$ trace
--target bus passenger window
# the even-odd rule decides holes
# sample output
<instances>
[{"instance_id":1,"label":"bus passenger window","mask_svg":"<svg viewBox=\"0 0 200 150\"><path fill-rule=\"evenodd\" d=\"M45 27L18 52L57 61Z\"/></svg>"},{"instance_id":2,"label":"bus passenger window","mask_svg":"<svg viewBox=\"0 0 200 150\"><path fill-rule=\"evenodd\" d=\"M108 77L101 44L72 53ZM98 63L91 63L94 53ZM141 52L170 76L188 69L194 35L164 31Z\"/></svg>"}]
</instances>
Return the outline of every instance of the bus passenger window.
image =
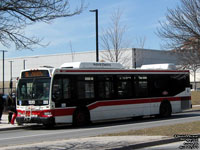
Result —
<instances>
[{"instance_id":1,"label":"bus passenger window","mask_svg":"<svg viewBox=\"0 0 200 150\"><path fill-rule=\"evenodd\" d=\"M114 94L113 79L112 77L106 76L108 77L104 76L99 76L98 79L98 94L101 99L105 99L112 98Z\"/></svg>"},{"instance_id":2,"label":"bus passenger window","mask_svg":"<svg viewBox=\"0 0 200 150\"><path fill-rule=\"evenodd\" d=\"M127 98L132 96L132 83L131 76L124 75L126 76L118 76L117 81L117 87L118 97L121 98Z\"/></svg>"},{"instance_id":3,"label":"bus passenger window","mask_svg":"<svg viewBox=\"0 0 200 150\"><path fill-rule=\"evenodd\" d=\"M104 82L100 82L98 87L99 93L99 97L102 98L111 98L112 97L114 92L113 88L113 84L110 82L106 81Z\"/></svg>"},{"instance_id":4,"label":"bus passenger window","mask_svg":"<svg viewBox=\"0 0 200 150\"><path fill-rule=\"evenodd\" d=\"M137 97L144 98L148 96L148 88L147 84L148 86L147 82L148 84L147 80L147 76L143 75L137 75L139 76L134 76L134 92L135 90L134 94L135 92L135 97Z\"/></svg>"},{"instance_id":5,"label":"bus passenger window","mask_svg":"<svg viewBox=\"0 0 200 150\"><path fill-rule=\"evenodd\" d=\"M94 98L95 94L94 89L94 77L86 76L87 77L83 76L79 76L78 78L77 85L77 91L78 91L77 95L79 99L81 99Z\"/></svg>"},{"instance_id":6,"label":"bus passenger window","mask_svg":"<svg viewBox=\"0 0 200 150\"><path fill-rule=\"evenodd\" d=\"M56 101L63 99L62 98L62 79L55 79L53 83L53 94L52 94L53 96L53 100Z\"/></svg>"},{"instance_id":7,"label":"bus passenger window","mask_svg":"<svg viewBox=\"0 0 200 150\"><path fill-rule=\"evenodd\" d=\"M64 99L68 99L71 98L71 87L70 80L68 78L64 78L63 81L63 97Z\"/></svg>"}]
</instances>

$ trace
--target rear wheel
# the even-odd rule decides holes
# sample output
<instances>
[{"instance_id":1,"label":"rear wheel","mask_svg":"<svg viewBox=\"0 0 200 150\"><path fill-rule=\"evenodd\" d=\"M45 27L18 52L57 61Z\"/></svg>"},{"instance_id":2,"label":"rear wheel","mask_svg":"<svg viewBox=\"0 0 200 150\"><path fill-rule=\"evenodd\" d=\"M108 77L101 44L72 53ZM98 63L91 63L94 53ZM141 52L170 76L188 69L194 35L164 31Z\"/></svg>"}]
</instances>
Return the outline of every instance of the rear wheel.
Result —
<instances>
[{"instance_id":1,"label":"rear wheel","mask_svg":"<svg viewBox=\"0 0 200 150\"><path fill-rule=\"evenodd\" d=\"M84 109L78 109L74 112L73 119L73 125L78 126L84 126L89 124L90 122L90 116L89 112L86 108Z\"/></svg>"},{"instance_id":2,"label":"rear wheel","mask_svg":"<svg viewBox=\"0 0 200 150\"><path fill-rule=\"evenodd\" d=\"M144 117L142 116L135 116L137 117L132 117L132 120L136 121L134 120L140 120Z\"/></svg>"},{"instance_id":3,"label":"rear wheel","mask_svg":"<svg viewBox=\"0 0 200 150\"><path fill-rule=\"evenodd\" d=\"M163 101L160 106L160 117L170 117L172 112L171 105L169 101Z\"/></svg>"}]
</instances>

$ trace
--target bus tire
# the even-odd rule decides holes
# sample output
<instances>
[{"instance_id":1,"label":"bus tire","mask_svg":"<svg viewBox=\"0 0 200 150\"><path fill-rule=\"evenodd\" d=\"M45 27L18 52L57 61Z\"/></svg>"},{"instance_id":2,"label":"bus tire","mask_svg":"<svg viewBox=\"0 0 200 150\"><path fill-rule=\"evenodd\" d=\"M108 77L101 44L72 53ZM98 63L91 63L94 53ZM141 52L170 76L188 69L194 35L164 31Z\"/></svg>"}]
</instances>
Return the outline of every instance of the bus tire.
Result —
<instances>
[{"instance_id":1,"label":"bus tire","mask_svg":"<svg viewBox=\"0 0 200 150\"><path fill-rule=\"evenodd\" d=\"M55 124L51 123L43 123L43 126L47 129L53 129L55 126Z\"/></svg>"},{"instance_id":2,"label":"bus tire","mask_svg":"<svg viewBox=\"0 0 200 150\"><path fill-rule=\"evenodd\" d=\"M172 110L170 102L168 100L164 100L163 102L162 100L160 107L160 111L159 116L162 117L170 117L172 112Z\"/></svg>"},{"instance_id":3,"label":"bus tire","mask_svg":"<svg viewBox=\"0 0 200 150\"><path fill-rule=\"evenodd\" d=\"M43 122L43 124L45 127L45 128L49 129L53 129L55 126L55 118L52 117L48 119L48 121Z\"/></svg>"},{"instance_id":4,"label":"bus tire","mask_svg":"<svg viewBox=\"0 0 200 150\"><path fill-rule=\"evenodd\" d=\"M86 108L77 108L74 113L73 116L73 125L76 126L84 126L89 125L90 121L90 114L88 109Z\"/></svg>"},{"instance_id":5,"label":"bus tire","mask_svg":"<svg viewBox=\"0 0 200 150\"><path fill-rule=\"evenodd\" d=\"M19 126L23 126L23 123L17 122L18 127Z\"/></svg>"}]
</instances>

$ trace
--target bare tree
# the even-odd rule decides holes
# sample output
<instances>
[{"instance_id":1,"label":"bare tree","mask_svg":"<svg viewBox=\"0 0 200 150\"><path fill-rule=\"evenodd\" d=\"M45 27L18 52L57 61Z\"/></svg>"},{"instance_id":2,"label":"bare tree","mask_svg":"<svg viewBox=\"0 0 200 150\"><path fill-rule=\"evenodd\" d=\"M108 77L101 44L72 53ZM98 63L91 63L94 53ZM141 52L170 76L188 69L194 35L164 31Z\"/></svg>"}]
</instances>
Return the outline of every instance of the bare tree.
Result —
<instances>
[{"instance_id":1,"label":"bare tree","mask_svg":"<svg viewBox=\"0 0 200 150\"><path fill-rule=\"evenodd\" d=\"M64 17L69 17L81 13L83 9L83 4L82 0L79 6L73 10L70 9L70 5L69 0L1 0L0 3L0 43L5 46L8 47L12 45L10 44L15 44L16 49L31 49L33 45L38 44L40 44L41 41L42 40L36 37L27 37L24 33L24 28L28 25L35 24L33 23L40 22L44 22L48 23L57 18Z\"/></svg>"},{"instance_id":2,"label":"bare tree","mask_svg":"<svg viewBox=\"0 0 200 150\"><path fill-rule=\"evenodd\" d=\"M200 32L200 19L199 21L200 13L200 0L181 0L181 4L179 7L178 5L176 9L170 9L168 10L168 14L166 16L167 21L165 22L160 22L161 28L158 29L158 35L166 40L167 40L167 47L173 49L178 49L184 45L188 45L191 47L199 48Z\"/></svg>"},{"instance_id":3,"label":"bare tree","mask_svg":"<svg viewBox=\"0 0 200 150\"><path fill-rule=\"evenodd\" d=\"M188 69L192 71L193 72L194 86L195 91L197 87L196 78L196 73L197 71L200 67L200 54L198 50L194 49L183 49L183 48L179 50L178 49L176 50L172 50L178 55L178 59L181 65L180 69Z\"/></svg>"},{"instance_id":4,"label":"bare tree","mask_svg":"<svg viewBox=\"0 0 200 150\"><path fill-rule=\"evenodd\" d=\"M145 36L143 37L137 37L136 40L136 46L139 48L144 49L145 43L146 41L146 37Z\"/></svg>"},{"instance_id":5,"label":"bare tree","mask_svg":"<svg viewBox=\"0 0 200 150\"><path fill-rule=\"evenodd\" d=\"M172 49L179 55L179 59L184 68L193 70L194 74L194 77L196 77L196 71L199 67L200 61L200 12L200 0L181 0L181 4L174 9L170 9L168 10L168 14L166 16L167 22L160 22L161 27L162 28L158 29L158 35L166 41L166 44L167 48L171 48ZM195 84L196 87L196 82L194 78Z\"/></svg>"},{"instance_id":6,"label":"bare tree","mask_svg":"<svg viewBox=\"0 0 200 150\"><path fill-rule=\"evenodd\" d=\"M101 44L102 48L106 50L103 54L102 58L106 60L106 61L115 62L120 62L124 65L129 57L129 56L125 54L125 50L126 51L129 44L125 38L126 26L121 24L120 20L122 15L122 13L118 8L112 15L110 19L111 19L111 22L108 28L103 30L103 34L101 37Z\"/></svg>"}]
</instances>

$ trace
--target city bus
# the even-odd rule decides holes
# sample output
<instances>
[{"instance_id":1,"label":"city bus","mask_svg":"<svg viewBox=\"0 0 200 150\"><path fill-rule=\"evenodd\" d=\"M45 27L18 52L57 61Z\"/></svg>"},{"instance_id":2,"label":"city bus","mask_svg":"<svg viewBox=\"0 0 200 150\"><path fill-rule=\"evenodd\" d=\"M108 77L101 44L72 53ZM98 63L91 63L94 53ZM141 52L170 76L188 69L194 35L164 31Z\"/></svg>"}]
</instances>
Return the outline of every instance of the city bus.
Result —
<instances>
[{"instance_id":1,"label":"city bus","mask_svg":"<svg viewBox=\"0 0 200 150\"><path fill-rule=\"evenodd\" d=\"M32 123L39 123L48 127L61 123L69 123L78 126L86 125L92 122L103 121L114 119L127 118L132 118L141 116L158 115L162 117L169 117L172 113L176 113L191 108L190 84L189 77L189 71L164 68L165 69L159 68L132 69L125 69L120 63L84 62L75 62L71 63L65 63L57 68L50 67L46 66L34 69L23 70L20 75L17 85L17 94L16 101L18 114L16 119L17 124Z\"/></svg>"}]
</instances>

